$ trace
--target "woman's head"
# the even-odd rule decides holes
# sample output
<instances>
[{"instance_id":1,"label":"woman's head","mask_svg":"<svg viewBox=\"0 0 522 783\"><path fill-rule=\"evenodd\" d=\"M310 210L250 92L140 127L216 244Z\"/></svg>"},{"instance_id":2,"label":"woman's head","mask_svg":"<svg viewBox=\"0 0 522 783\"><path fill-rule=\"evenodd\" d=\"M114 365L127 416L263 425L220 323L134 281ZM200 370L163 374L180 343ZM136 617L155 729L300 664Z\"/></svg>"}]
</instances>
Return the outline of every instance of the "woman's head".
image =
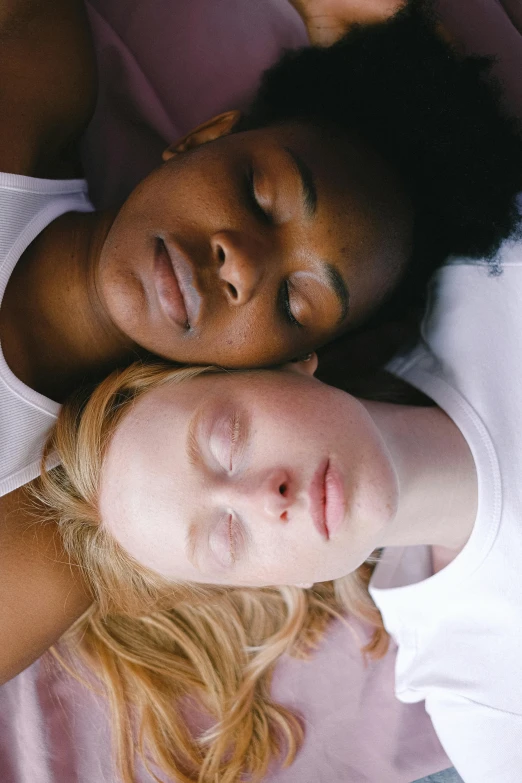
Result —
<instances>
[{"instance_id":1,"label":"woman's head","mask_svg":"<svg viewBox=\"0 0 522 783\"><path fill-rule=\"evenodd\" d=\"M226 373L205 369L174 369L165 365L135 365L106 379L89 398L80 395L64 405L47 451L57 451L63 464L43 474L37 493L57 522L68 552L83 571L95 598L92 609L66 637L71 653L80 650L105 686L112 710L116 758L123 781L134 781L134 756L137 751L146 766L153 760L168 776L187 782L220 779L231 783L245 773L261 781L275 756L291 761L303 736L300 720L270 697L270 682L275 663L284 652L308 653L319 641L329 621L344 608L374 625L376 631L364 650L377 658L385 653L388 641L379 614L365 590L370 576L366 566L335 584L318 585L312 591L291 587L250 589L196 584L172 579L172 561L167 561L169 579L150 568L152 562L136 549L129 554L115 527L100 520L100 501L111 505L108 486L103 487L104 462L119 472L127 470L113 446L121 427L130 424L130 449L141 448L141 438L133 442L132 432L159 414L160 433L152 422L157 447L170 442L174 449L155 454L153 460L174 460L158 485L149 487L141 531L146 549L158 539L157 519L149 501L154 502L154 493L168 491L169 479L179 484L187 479L184 470L187 425L195 393L201 395L196 436L203 453L193 456L211 460L211 470L225 473L229 457L236 459L243 444L236 414L249 398L248 386L237 386L237 395L230 397L227 380L251 379L260 400L260 420L249 419L254 442L257 428L269 424L273 372ZM306 393L308 384L292 386L293 375L281 373L281 395L272 401L288 410L300 389ZM313 541L308 558L327 543L310 520L303 515L302 537ZM207 731L192 732L186 715L195 704L213 723ZM171 520L174 535L163 546L183 548L183 520L176 513ZM225 394L225 406L220 414L211 392L215 384L216 395ZM282 541L283 556L288 563L294 552ZM291 449L306 458L302 445L292 441ZM261 437L259 457L266 459L266 440ZM139 487L151 481L151 472L138 478ZM300 522L279 516L279 525ZM192 384L207 380L209 384L196 389ZM269 510L268 525L278 524ZM171 427L173 416L179 417L179 427ZM211 431L206 430L207 402ZM300 543L295 535L290 543L294 549ZM310 503L305 493L298 502ZM201 484L192 492L206 492ZM146 453L153 443L147 439ZM176 399L175 391L186 392ZM281 440L276 449L281 456Z\"/></svg>"},{"instance_id":2,"label":"woman's head","mask_svg":"<svg viewBox=\"0 0 522 783\"><path fill-rule=\"evenodd\" d=\"M167 154L168 160L136 189L121 209L108 236L101 259L100 284L113 320L136 341L154 353L188 363L212 363L236 367L269 365L302 355L365 320L397 283L410 251L410 211L395 174L370 150L335 127L320 127L297 121L229 134L239 115L232 112L217 118L190 136L190 143ZM183 298L179 294L171 267L175 270Z\"/></svg>"},{"instance_id":3,"label":"woman's head","mask_svg":"<svg viewBox=\"0 0 522 783\"><path fill-rule=\"evenodd\" d=\"M339 578L355 570L370 555L397 510L397 480L389 452L371 417L357 400L314 379L309 372L287 370L232 373L136 366L112 376L98 388L81 413L72 404L63 411L53 442L64 465L57 473L85 508L73 508L74 525L83 525L110 550L113 562L124 552L144 569L168 583L225 586L304 585Z\"/></svg>"},{"instance_id":4,"label":"woman's head","mask_svg":"<svg viewBox=\"0 0 522 783\"><path fill-rule=\"evenodd\" d=\"M345 39L330 49L309 49L287 55L265 77L255 102L241 119L233 111L198 128L166 154L167 162L140 185L118 214L102 253L97 283L112 319L130 339L156 354L188 363L214 363L235 367L265 366L304 354L366 320L395 292L395 304L402 306L407 291L421 294L427 277L449 252L489 256L515 225L514 195L520 189L521 149L517 131L499 115L496 103L481 80L484 63L459 59L435 34L434 24L419 15L416 2L387 23L353 29Z\"/></svg>"}]
</instances>

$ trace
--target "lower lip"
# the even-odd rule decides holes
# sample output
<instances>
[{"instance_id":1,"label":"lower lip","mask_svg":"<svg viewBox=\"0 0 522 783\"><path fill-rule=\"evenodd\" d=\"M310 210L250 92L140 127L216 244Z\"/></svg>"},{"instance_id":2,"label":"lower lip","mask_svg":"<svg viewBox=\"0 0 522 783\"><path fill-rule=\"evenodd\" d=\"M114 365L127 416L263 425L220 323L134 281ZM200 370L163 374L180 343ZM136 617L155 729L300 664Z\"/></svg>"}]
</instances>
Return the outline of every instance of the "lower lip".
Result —
<instances>
[{"instance_id":1,"label":"lower lip","mask_svg":"<svg viewBox=\"0 0 522 783\"><path fill-rule=\"evenodd\" d=\"M329 460L325 460L318 468L315 473L310 488L312 521L322 538L329 540L329 532L326 525L325 508L325 478L327 469L329 464Z\"/></svg>"},{"instance_id":2,"label":"lower lip","mask_svg":"<svg viewBox=\"0 0 522 783\"><path fill-rule=\"evenodd\" d=\"M346 513L346 502L344 490L344 486L341 475L335 467L329 461L325 476L325 520L329 538L332 538L340 529L344 521Z\"/></svg>"},{"instance_id":3,"label":"lower lip","mask_svg":"<svg viewBox=\"0 0 522 783\"><path fill-rule=\"evenodd\" d=\"M167 318L179 326L185 329L190 329L187 311L177 278L174 272L170 257L162 240L158 239L156 244L156 248L154 264L154 277L156 290L160 304Z\"/></svg>"}]
</instances>

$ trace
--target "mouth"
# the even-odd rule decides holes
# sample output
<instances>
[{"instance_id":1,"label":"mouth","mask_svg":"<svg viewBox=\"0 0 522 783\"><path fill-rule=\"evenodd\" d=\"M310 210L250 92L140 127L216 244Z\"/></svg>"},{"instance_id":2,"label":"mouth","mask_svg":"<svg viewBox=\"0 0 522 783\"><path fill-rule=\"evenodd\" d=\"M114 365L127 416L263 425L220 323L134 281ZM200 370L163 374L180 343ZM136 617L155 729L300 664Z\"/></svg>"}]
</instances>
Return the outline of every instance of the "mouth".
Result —
<instances>
[{"instance_id":1,"label":"mouth","mask_svg":"<svg viewBox=\"0 0 522 783\"><path fill-rule=\"evenodd\" d=\"M310 509L314 525L320 534L325 540L329 540L339 529L345 517L346 504L342 479L340 474L330 460L326 459L320 464L313 477L309 491L310 503Z\"/></svg>"},{"instance_id":2,"label":"mouth","mask_svg":"<svg viewBox=\"0 0 522 783\"><path fill-rule=\"evenodd\" d=\"M162 309L169 320L187 331L194 327L197 323L201 307L201 296L195 286L194 275L190 261L180 250L173 245L166 242L160 237L156 237L156 241L154 265L154 279L157 295Z\"/></svg>"}]
</instances>

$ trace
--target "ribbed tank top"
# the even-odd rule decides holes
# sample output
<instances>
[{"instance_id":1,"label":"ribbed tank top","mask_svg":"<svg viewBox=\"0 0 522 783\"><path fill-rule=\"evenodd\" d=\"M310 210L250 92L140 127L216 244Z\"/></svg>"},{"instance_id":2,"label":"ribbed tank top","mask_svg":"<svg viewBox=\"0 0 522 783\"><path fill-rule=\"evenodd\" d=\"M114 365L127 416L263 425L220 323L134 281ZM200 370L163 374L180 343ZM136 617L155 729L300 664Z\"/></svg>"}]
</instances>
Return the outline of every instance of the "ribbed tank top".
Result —
<instances>
[{"instance_id":1,"label":"ribbed tank top","mask_svg":"<svg viewBox=\"0 0 522 783\"><path fill-rule=\"evenodd\" d=\"M87 183L83 180L46 180L11 174L0 173L0 308L9 278L17 263L28 246L51 222L66 212L88 212L94 210L87 196ZM4 495L35 478L40 473L40 463L44 442L57 416L60 405L36 392L23 383L15 376L6 363L0 342L0 496Z\"/></svg>"}]
</instances>

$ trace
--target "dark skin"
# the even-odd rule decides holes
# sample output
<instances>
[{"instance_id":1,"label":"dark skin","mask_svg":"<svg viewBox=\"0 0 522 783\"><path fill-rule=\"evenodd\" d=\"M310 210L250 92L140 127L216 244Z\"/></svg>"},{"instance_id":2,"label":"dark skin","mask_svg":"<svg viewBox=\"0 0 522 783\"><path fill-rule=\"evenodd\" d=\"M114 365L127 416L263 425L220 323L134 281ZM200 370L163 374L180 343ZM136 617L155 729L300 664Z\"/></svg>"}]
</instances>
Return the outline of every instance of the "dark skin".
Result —
<instances>
[{"instance_id":1,"label":"dark skin","mask_svg":"<svg viewBox=\"0 0 522 783\"><path fill-rule=\"evenodd\" d=\"M0 498L0 589L2 597L0 605L0 684L13 677L39 657L88 607L91 600L77 566L71 563L63 550L61 538L52 522L42 524L31 508L24 490L20 489Z\"/></svg>"},{"instance_id":2,"label":"dark skin","mask_svg":"<svg viewBox=\"0 0 522 783\"><path fill-rule=\"evenodd\" d=\"M346 33L353 24L360 23L370 23L383 21L389 17L405 4L405 0L288 0L298 12L305 23L310 41L313 45L322 46L330 46Z\"/></svg>"},{"instance_id":3,"label":"dark skin","mask_svg":"<svg viewBox=\"0 0 522 783\"><path fill-rule=\"evenodd\" d=\"M1 75L0 108L3 120L0 124L0 169L5 172L52 178L79 176L80 168L76 143L92 115L96 98L96 71L89 29L83 3L78 0L56 0L52 5L34 0L4 0L0 7L0 71Z\"/></svg>"},{"instance_id":4,"label":"dark skin","mask_svg":"<svg viewBox=\"0 0 522 783\"><path fill-rule=\"evenodd\" d=\"M57 0L51 4L21 0L6 0L0 7L0 118L0 167L2 171L45 177L67 177L79 175L79 160L74 144L91 116L95 98L95 68L83 4L69 0ZM14 676L43 653L89 605L90 598L76 566L69 564L54 524L35 525L35 517L29 509L24 488L0 498L0 618L3 640L0 644L0 684ZM56 59L57 49L65 60ZM69 67L63 68L63 61L68 61Z\"/></svg>"},{"instance_id":5,"label":"dark skin","mask_svg":"<svg viewBox=\"0 0 522 783\"><path fill-rule=\"evenodd\" d=\"M150 353L184 362L247 366L271 364L302 355L366 318L399 279L410 248L411 212L392 171L359 141L298 123L233 135L238 113L228 112L200 127L165 152L165 164L136 189L119 213L67 214L50 224L23 254L8 284L0 310L0 340L8 366L25 384L59 402L84 381L98 381L115 368ZM95 66L83 4L77 0L6 0L0 10L0 171L36 177L64 178L81 176L76 144L91 115L95 100ZM13 676L48 648L89 605L90 597L76 566L69 565L52 522L35 528L36 506L29 507L24 488L0 498L0 593L3 597L0 622L9 639L0 649L0 683ZM182 257L178 278L185 273L184 305L188 317L180 322L178 304L172 317L171 281L156 273L164 257L157 247L162 241Z\"/></svg>"},{"instance_id":6,"label":"dark skin","mask_svg":"<svg viewBox=\"0 0 522 783\"><path fill-rule=\"evenodd\" d=\"M165 162L134 191L116 216L105 213L66 215L52 223L27 250L8 284L0 313L0 331L6 361L23 381L60 402L85 378L97 380L113 368L128 364L145 351L181 362L242 367L272 365L306 353L367 318L397 281L409 252L410 218L406 202L398 197L392 172L360 143L349 145L346 136L296 123L230 135L239 114L231 112L214 119L167 152ZM160 299L157 269L159 241L165 243L189 278L184 293L188 308L181 323L174 322ZM312 180L313 195L307 194L308 175ZM197 313L189 308L193 298Z\"/></svg>"}]
</instances>

